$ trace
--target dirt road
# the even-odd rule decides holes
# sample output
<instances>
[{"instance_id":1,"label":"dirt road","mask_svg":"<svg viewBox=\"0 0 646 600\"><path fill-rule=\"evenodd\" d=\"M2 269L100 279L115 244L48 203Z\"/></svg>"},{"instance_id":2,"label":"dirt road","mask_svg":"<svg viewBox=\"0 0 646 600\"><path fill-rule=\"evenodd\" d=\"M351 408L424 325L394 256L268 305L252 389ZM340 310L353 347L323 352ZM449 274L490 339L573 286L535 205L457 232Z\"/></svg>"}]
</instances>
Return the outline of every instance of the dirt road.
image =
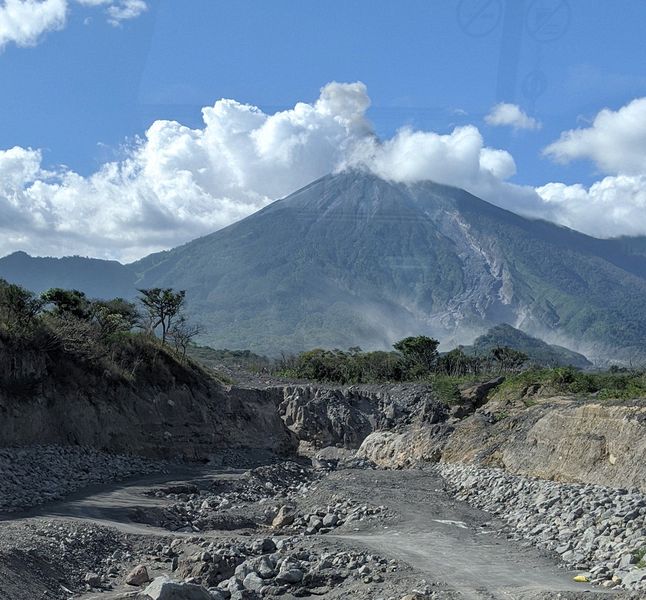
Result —
<instances>
[{"instance_id":1,"label":"dirt road","mask_svg":"<svg viewBox=\"0 0 646 600\"><path fill-rule=\"evenodd\" d=\"M396 511L397 515L392 523L379 528L364 528L343 536L346 541L363 544L383 554L387 554L412 566L431 580L439 580L458 592L466 599L496 598L511 600L530 598L555 598L558 592L585 593L585 598L602 593L598 588L574 582L572 578L575 574L560 568L554 557L544 554L531 547L524 547L505 538L501 523L493 520L490 515L451 498L445 490L441 478L429 472L417 471L358 471L351 474L335 473L322 485L326 488L336 489L363 501L382 504Z\"/></svg>"},{"instance_id":2,"label":"dirt road","mask_svg":"<svg viewBox=\"0 0 646 600\"><path fill-rule=\"evenodd\" d=\"M347 470L334 472L320 480L302 501L304 505L325 505L335 495L385 507L392 518L384 520L369 520L350 523L322 537L349 547L367 549L409 565L413 574L421 581L439 583L437 589L455 592L455 597L467 600L478 599L525 600L561 598L587 598L608 594L590 586L572 582L573 574L560 568L555 558L506 539L502 526L489 515L451 498L439 476L430 471L394 471ZM170 534L166 530L133 522L132 515L135 510L154 510L167 504L167 500L143 494L163 483L188 482L203 486L220 477L238 477L238 473L200 467L176 473L86 490L55 504L30 510L27 514L4 516L12 526L24 522L46 520L71 519L115 527L123 532L150 535ZM219 533L200 532L205 536ZM621 594L609 596L620 598Z\"/></svg>"}]
</instances>

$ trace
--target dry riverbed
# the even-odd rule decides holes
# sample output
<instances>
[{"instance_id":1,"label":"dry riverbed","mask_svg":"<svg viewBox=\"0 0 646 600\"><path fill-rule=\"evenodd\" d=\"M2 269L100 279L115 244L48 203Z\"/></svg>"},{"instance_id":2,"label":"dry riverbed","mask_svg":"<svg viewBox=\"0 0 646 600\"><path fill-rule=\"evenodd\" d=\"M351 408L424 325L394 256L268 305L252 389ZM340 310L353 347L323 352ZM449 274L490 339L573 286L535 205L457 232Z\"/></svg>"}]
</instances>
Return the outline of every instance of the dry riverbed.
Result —
<instances>
[{"instance_id":1,"label":"dry riverbed","mask_svg":"<svg viewBox=\"0 0 646 600\"><path fill-rule=\"evenodd\" d=\"M539 549L517 538L503 520L459 500L435 470L388 471L365 468L325 472L294 462L279 462L245 470L213 465L175 467L175 472L88 488L55 503L5 515L0 525L0 599L5 600L154 597L163 586L179 585L177 598L241 599L268 598L350 598L370 600L411 598L466 599L512 598L520 600L589 598L609 594L617 598L639 598L639 592L614 592L572 580L580 572L567 569L552 550ZM149 581L166 576L176 584L161 580Z\"/></svg>"}]
</instances>

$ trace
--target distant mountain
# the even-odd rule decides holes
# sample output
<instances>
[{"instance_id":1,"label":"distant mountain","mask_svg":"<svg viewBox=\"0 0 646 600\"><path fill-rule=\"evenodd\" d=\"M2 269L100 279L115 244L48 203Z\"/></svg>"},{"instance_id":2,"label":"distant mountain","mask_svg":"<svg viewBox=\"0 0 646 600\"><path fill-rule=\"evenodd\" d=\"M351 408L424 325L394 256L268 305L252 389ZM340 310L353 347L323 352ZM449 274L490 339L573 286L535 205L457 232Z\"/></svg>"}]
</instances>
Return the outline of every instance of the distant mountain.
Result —
<instances>
[{"instance_id":1,"label":"distant mountain","mask_svg":"<svg viewBox=\"0 0 646 600\"><path fill-rule=\"evenodd\" d=\"M41 257L35 258L23 252L17 252L0 259L0 278L19 284L37 293L56 287L75 289L85 292L89 297L98 298L118 297L131 298L136 295L136 275L134 271L118 262L74 256L62 258Z\"/></svg>"},{"instance_id":2,"label":"distant mountain","mask_svg":"<svg viewBox=\"0 0 646 600\"><path fill-rule=\"evenodd\" d=\"M490 204L462 190L427 182L409 185L389 182L364 173L352 171L325 177L233 225L169 251L153 254L129 266L109 271L102 260L92 264L93 283L127 282L132 275L139 287L168 286L187 290L191 311L207 330L201 341L215 347L247 349L266 355L318 347L385 348L403 336L423 333L441 338L445 348L467 343L499 323L507 323L531 335L578 351L593 359L639 362L646 359L646 239L599 240L548 222L527 219ZM0 277L5 273L4 258L0 262Z\"/></svg>"},{"instance_id":3,"label":"distant mountain","mask_svg":"<svg viewBox=\"0 0 646 600\"><path fill-rule=\"evenodd\" d=\"M465 353L473 355L486 355L491 350L498 347L509 347L526 353L532 363L542 366L571 366L579 368L587 368L592 366L591 362L583 355L561 346L548 344L542 340L531 336L507 324L500 324L490 329L484 334L478 337L472 345L462 348Z\"/></svg>"}]
</instances>

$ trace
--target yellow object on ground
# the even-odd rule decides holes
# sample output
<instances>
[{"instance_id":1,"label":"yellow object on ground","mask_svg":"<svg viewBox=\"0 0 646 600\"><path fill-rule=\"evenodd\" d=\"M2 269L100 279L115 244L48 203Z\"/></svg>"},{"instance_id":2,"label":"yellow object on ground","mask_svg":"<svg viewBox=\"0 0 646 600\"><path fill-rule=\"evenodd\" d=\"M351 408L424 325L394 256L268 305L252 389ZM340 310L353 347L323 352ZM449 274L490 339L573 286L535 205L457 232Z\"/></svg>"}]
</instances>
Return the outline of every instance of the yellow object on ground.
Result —
<instances>
[{"instance_id":1,"label":"yellow object on ground","mask_svg":"<svg viewBox=\"0 0 646 600\"><path fill-rule=\"evenodd\" d=\"M585 575L578 575L573 578L573 580L576 582L586 583L590 581Z\"/></svg>"}]
</instances>

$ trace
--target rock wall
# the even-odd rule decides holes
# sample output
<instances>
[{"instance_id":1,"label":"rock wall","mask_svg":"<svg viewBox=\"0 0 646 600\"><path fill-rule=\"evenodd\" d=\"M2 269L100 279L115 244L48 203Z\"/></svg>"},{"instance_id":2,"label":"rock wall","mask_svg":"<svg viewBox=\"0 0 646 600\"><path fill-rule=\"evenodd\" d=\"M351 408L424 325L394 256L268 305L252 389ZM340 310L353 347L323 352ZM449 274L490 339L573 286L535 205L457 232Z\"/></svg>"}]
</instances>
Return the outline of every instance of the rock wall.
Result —
<instances>
[{"instance_id":1,"label":"rock wall","mask_svg":"<svg viewBox=\"0 0 646 600\"><path fill-rule=\"evenodd\" d=\"M300 385L283 387L283 400L279 406L279 412L287 426L301 442L315 449L330 446L357 449L372 432L396 429L413 424L432 424L446 419L447 408L436 400L428 386L409 384L399 385L332 387Z\"/></svg>"},{"instance_id":2,"label":"rock wall","mask_svg":"<svg viewBox=\"0 0 646 600\"><path fill-rule=\"evenodd\" d=\"M634 487L646 490L646 409L646 400L602 404L577 400L560 399L546 402L508 415L491 415L485 407L463 420L431 426L426 425L397 432L374 432L366 438L357 453L360 458L369 459L384 467L399 468L422 462L464 463L504 468L511 473L568 482L587 483L618 487Z\"/></svg>"},{"instance_id":3,"label":"rock wall","mask_svg":"<svg viewBox=\"0 0 646 600\"><path fill-rule=\"evenodd\" d=\"M219 448L257 448L286 453L293 452L297 446L294 436L285 426L277 411L283 393L276 389L256 390L224 386L197 368L181 363L161 352L148 364L141 366L134 377L103 370L98 366L75 360L66 355L52 356L48 353L28 348L9 348L0 341L0 447L39 444L83 445L111 452L163 458L178 457L202 460Z\"/></svg>"}]
</instances>

